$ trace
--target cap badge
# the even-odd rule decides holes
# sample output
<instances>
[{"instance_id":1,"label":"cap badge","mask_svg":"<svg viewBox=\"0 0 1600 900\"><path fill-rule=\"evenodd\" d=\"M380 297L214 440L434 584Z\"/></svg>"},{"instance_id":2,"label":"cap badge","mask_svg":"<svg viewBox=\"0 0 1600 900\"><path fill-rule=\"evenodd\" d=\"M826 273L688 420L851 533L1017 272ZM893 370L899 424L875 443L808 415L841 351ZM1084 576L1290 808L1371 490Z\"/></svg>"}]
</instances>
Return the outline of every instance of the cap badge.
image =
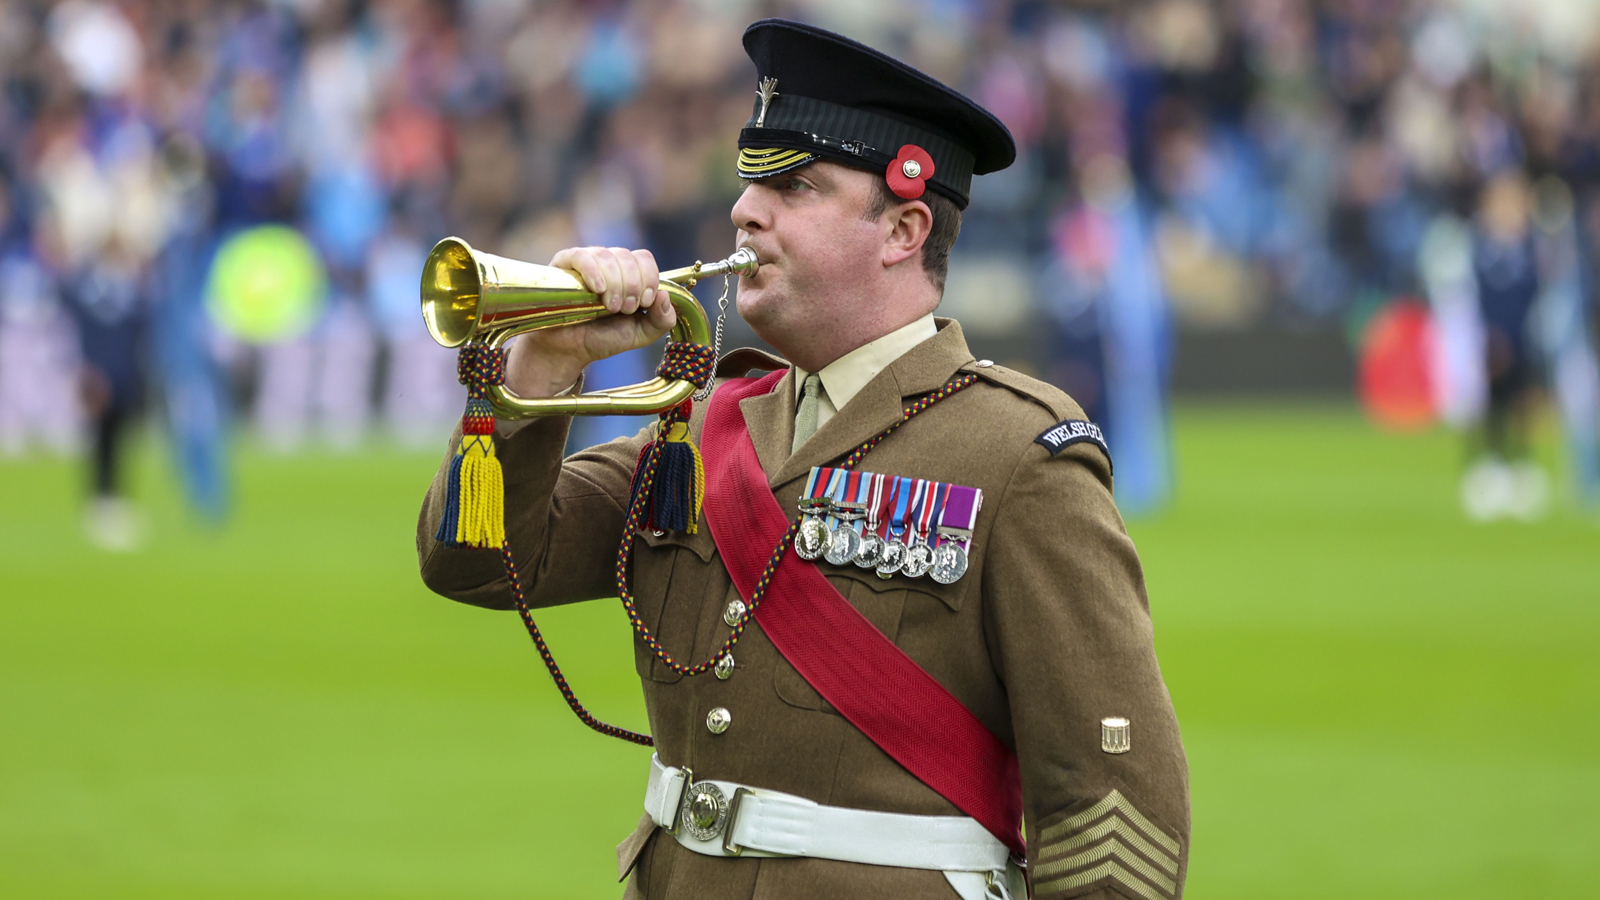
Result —
<instances>
[{"instance_id":1,"label":"cap badge","mask_svg":"<svg viewBox=\"0 0 1600 900\"><path fill-rule=\"evenodd\" d=\"M779 80L771 76L760 79L757 93L760 100L761 106L755 124L757 128L764 127L764 120L771 102L778 94L776 88Z\"/></svg>"},{"instance_id":2,"label":"cap badge","mask_svg":"<svg viewBox=\"0 0 1600 900\"><path fill-rule=\"evenodd\" d=\"M903 199L911 200L920 198L925 192L927 179L932 177L935 171L934 161L925 149L913 144L906 144L901 147L897 156L888 166L884 176L892 192Z\"/></svg>"}]
</instances>

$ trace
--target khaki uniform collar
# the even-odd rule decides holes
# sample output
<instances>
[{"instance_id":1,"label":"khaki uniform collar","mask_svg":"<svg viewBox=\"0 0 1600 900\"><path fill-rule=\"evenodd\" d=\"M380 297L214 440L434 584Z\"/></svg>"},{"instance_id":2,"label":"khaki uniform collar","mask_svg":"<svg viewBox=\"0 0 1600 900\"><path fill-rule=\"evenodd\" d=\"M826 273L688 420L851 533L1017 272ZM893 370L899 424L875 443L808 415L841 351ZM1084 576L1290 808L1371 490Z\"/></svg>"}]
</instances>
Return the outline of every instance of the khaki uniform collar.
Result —
<instances>
[{"instance_id":1,"label":"khaki uniform collar","mask_svg":"<svg viewBox=\"0 0 1600 900\"><path fill-rule=\"evenodd\" d=\"M742 400L740 405L771 487L775 488L808 473L811 467L832 462L902 417L903 398L923 395L943 385L962 367L973 360L959 324L952 319L935 318L936 334L901 354L862 386L844 407L796 453L790 456L796 402L796 372L792 367L771 393Z\"/></svg>"},{"instance_id":2,"label":"khaki uniform collar","mask_svg":"<svg viewBox=\"0 0 1600 900\"><path fill-rule=\"evenodd\" d=\"M938 333L932 313L845 354L818 371L828 404L828 412L835 414L846 406L873 378L908 351ZM794 389L797 402L805 380L811 373L795 365ZM825 425L829 415L820 423Z\"/></svg>"}]
</instances>

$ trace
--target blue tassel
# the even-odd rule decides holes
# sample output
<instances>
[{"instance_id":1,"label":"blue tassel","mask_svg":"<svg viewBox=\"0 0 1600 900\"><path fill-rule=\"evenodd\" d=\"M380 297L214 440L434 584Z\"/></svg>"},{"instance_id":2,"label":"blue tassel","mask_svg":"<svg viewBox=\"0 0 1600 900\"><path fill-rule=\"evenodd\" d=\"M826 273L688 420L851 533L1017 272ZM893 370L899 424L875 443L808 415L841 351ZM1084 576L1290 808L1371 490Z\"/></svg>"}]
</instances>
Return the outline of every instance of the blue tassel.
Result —
<instances>
[{"instance_id":1,"label":"blue tassel","mask_svg":"<svg viewBox=\"0 0 1600 900\"><path fill-rule=\"evenodd\" d=\"M662 440L657 478L652 497L652 524L656 529L696 534L703 492L704 476L703 464L697 449L689 439L687 423L675 422L666 429L666 435Z\"/></svg>"},{"instance_id":2,"label":"blue tassel","mask_svg":"<svg viewBox=\"0 0 1600 900\"><path fill-rule=\"evenodd\" d=\"M461 474L464 458L463 454L457 453L453 458L447 480L444 510L441 515L439 528L434 539L449 546L460 546L456 540L460 514L461 496Z\"/></svg>"}]
</instances>

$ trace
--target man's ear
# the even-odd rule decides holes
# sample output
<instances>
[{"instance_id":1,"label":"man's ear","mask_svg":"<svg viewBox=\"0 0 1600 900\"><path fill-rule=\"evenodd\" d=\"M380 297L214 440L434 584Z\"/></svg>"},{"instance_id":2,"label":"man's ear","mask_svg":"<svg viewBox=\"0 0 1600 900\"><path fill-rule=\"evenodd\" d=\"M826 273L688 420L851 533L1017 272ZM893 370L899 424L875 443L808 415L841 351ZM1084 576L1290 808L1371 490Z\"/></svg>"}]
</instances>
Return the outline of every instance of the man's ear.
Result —
<instances>
[{"instance_id":1,"label":"man's ear","mask_svg":"<svg viewBox=\"0 0 1600 900\"><path fill-rule=\"evenodd\" d=\"M885 268L890 268L914 257L920 258L923 245L931 232L933 214L926 203L918 200L899 203L884 212L884 219L889 228L884 244L882 261Z\"/></svg>"}]
</instances>

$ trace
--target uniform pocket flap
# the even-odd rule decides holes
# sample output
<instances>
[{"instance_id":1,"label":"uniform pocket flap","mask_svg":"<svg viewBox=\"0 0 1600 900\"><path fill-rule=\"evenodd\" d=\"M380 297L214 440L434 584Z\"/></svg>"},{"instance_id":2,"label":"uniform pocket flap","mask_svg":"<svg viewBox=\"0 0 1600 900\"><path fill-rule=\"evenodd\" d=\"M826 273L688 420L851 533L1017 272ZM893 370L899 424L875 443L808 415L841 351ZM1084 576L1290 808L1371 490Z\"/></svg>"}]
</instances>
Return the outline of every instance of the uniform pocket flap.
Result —
<instances>
[{"instance_id":1,"label":"uniform pocket flap","mask_svg":"<svg viewBox=\"0 0 1600 900\"><path fill-rule=\"evenodd\" d=\"M655 548L664 547L673 547L687 549L694 553L704 562L709 562L715 550L715 544L706 521L701 520L696 532L692 534L680 531L658 531L648 528L641 529L638 534L648 546Z\"/></svg>"},{"instance_id":2,"label":"uniform pocket flap","mask_svg":"<svg viewBox=\"0 0 1600 900\"><path fill-rule=\"evenodd\" d=\"M880 578L873 569L862 568L854 565L837 566L820 562L816 563L820 568L823 574L831 579L836 577L846 579L852 584L862 585L872 592L879 594L892 591L913 591L936 597L951 611L957 611L961 609L969 578L962 578L951 584L942 584L925 575L919 578L911 578L902 574L896 574L888 578ZM847 596L852 595L845 585L835 585Z\"/></svg>"}]
</instances>

